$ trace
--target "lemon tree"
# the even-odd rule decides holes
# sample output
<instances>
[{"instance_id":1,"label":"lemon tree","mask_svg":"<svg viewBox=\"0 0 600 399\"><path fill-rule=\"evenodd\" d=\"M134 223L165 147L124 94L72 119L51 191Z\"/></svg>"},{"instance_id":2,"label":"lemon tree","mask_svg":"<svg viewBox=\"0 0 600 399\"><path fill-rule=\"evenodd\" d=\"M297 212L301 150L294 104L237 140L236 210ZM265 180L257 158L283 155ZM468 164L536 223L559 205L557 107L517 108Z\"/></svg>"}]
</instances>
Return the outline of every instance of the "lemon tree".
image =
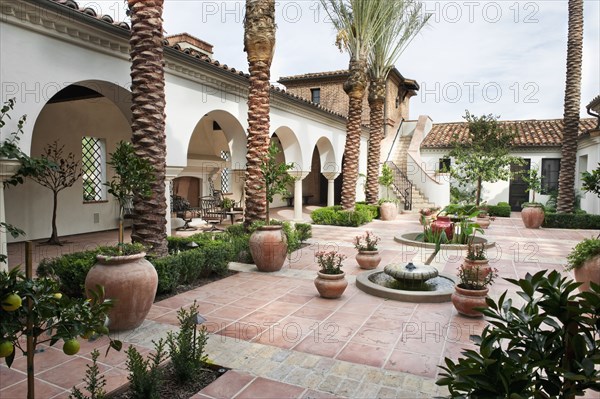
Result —
<instances>
[{"instance_id":1,"label":"lemon tree","mask_svg":"<svg viewBox=\"0 0 600 399\"><path fill-rule=\"evenodd\" d=\"M49 278L28 279L16 268L8 272L0 272L0 358L4 358L10 368L18 349L24 354L27 349L24 344L25 340L18 340L23 336L32 337L34 350L40 344L55 345L58 341L63 341L63 352L68 355L75 355L80 349L79 337L108 334L108 330L106 326L107 314L112 305L111 300L104 300L104 290L99 286L90 299L71 298L60 293L58 282ZM120 351L122 345L120 341L110 339L110 347ZM28 369L28 378L34 378L34 368ZM33 397L33 393L28 392L28 397Z\"/></svg>"}]
</instances>

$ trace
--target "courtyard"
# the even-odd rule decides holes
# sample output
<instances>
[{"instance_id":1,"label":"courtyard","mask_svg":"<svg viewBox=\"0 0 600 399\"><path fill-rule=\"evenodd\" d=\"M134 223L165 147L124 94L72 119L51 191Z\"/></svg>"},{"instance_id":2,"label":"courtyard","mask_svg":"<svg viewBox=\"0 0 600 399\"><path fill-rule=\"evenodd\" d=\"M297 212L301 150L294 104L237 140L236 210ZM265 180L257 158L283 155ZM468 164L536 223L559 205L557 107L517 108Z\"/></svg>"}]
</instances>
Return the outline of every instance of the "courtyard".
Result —
<instances>
[{"instance_id":1,"label":"courtyard","mask_svg":"<svg viewBox=\"0 0 600 399\"><path fill-rule=\"evenodd\" d=\"M213 363L232 369L193 397L202 398L429 398L448 393L435 385L444 357L456 359L465 348L475 348L468 336L480 333L486 324L484 318L469 318L458 315L451 303L427 304L399 302L371 296L357 289L354 283L356 275L362 272L354 259L353 238L369 229L382 238L379 247L383 259L379 268L389 263L424 262L425 254L394 241L394 235L421 230L416 213L409 213L389 222L377 220L358 228L313 225L313 236L307 245L291 255L280 272L260 274L253 265L230 263L230 269L239 272L229 277L155 303L143 325L135 330L115 335L127 346L134 345L147 355L153 347L151 341L165 335L177 325L177 310L196 301L210 336L205 350ZM519 278L543 269L562 270L568 253L580 240L599 234L594 230L525 229L517 212L509 218L497 218L486 232L486 238L496 242L496 248L489 251L490 263L497 268L501 278ZM68 357L59 349L48 347L36 355L36 398L67 398L73 386L80 384L94 348L100 348L99 366L107 380L107 392L127 382L124 350L103 357L109 340L103 338L83 343L79 355ZM313 283L317 268L313 254L321 249L334 249L346 255L344 266L349 285L341 299L329 300L319 298ZM0 365L1 398L20 398L26 396L25 357L15 359L12 369ZM62 251L79 250L109 243L115 232L105 232L72 237ZM441 252L433 263L442 272L454 274L462 259L461 255ZM512 291L513 300L518 303L513 286L499 278L490 289L490 296L497 297L506 290ZM290 219L294 211L286 207L272 210L274 218ZM10 244L9 249L11 263L18 262L22 244ZM46 256L56 247L36 246L36 261ZM306 219L313 207L305 207L303 215ZM597 398L591 391L586 397Z\"/></svg>"}]
</instances>

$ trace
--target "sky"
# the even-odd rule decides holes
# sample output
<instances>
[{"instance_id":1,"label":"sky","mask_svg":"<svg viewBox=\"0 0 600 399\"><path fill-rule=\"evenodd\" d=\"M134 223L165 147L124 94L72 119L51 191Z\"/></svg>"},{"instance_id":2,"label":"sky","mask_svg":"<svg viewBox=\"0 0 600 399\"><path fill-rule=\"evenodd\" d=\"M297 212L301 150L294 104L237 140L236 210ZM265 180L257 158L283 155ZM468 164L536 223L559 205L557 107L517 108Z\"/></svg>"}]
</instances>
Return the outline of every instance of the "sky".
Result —
<instances>
[{"instance_id":1,"label":"sky","mask_svg":"<svg viewBox=\"0 0 600 399\"><path fill-rule=\"evenodd\" d=\"M402 75L418 82L421 90L411 99L410 119L416 119L420 115L428 115L436 122L461 121L466 109L477 115L492 113L504 120L562 118L564 97L568 8L566 0L530 1L424 1L424 11L431 14L428 24L415 38L395 64ZM339 51L335 45L335 32L318 0L285 0L276 2L276 47L270 78L275 85L278 77L314 72L344 69L348 67L348 55ZM165 0L164 27L168 35L186 32L214 45L214 58L239 70L247 71L246 55L243 51L243 18L245 10L244 1ZM600 93L600 0L584 0L584 46L581 115L586 117L585 106ZM120 20L125 19L123 1L96 1L96 6ZM81 1L80 5L93 3Z\"/></svg>"}]
</instances>

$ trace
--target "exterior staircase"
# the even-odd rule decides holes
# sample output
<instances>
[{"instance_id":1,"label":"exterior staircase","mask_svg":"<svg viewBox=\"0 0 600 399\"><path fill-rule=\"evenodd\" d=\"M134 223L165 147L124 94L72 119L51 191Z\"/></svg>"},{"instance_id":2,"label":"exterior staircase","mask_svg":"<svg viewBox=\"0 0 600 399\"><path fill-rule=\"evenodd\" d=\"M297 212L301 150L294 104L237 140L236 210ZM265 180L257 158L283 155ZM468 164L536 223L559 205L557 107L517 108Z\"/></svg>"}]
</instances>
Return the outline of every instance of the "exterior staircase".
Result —
<instances>
[{"instance_id":1,"label":"exterior staircase","mask_svg":"<svg viewBox=\"0 0 600 399\"><path fill-rule=\"evenodd\" d=\"M408 212L412 211L417 212L421 209L435 207L435 204L431 203L428 198L424 196L420 190L413 184L407 185L406 182L402 182L403 178L410 182L410 177L407 172L407 154L413 136L397 136L395 145L388 155L388 162L386 162L391 168L394 175L394 183L392 187L397 197L404 202L404 210ZM410 189L410 194L407 193Z\"/></svg>"}]
</instances>

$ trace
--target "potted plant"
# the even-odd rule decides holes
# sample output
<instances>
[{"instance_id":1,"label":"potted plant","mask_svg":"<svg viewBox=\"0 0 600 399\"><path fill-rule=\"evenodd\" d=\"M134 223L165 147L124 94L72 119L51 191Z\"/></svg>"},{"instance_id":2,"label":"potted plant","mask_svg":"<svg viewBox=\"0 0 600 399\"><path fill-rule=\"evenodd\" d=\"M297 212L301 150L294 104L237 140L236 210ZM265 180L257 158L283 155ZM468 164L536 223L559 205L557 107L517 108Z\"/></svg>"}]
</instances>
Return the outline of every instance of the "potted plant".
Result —
<instances>
[{"instance_id":1,"label":"potted plant","mask_svg":"<svg viewBox=\"0 0 600 399\"><path fill-rule=\"evenodd\" d=\"M380 201L380 219L385 221L394 220L397 214L397 209L396 202L389 197L389 191L394 181L394 176L391 168L387 164L383 164L382 169L382 173L379 179L379 183L386 188L386 198L381 200Z\"/></svg>"},{"instance_id":2,"label":"potted plant","mask_svg":"<svg viewBox=\"0 0 600 399\"><path fill-rule=\"evenodd\" d=\"M232 211L235 204L235 201L232 199L228 198L224 198L221 205L222 208L228 210L228 211Z\"/></svg>"},{"instance_id":3,"label":"potted plant","mask_svg":"<svg viewBox=\"0 0 600 399\"><path fill-rule=\"evenodd\" d=\"M435 215L439 212L440 208L423 208L419 210L419 212L420 216L419 221L421 225L428 226L435 220Z\"/></svg>"},{"instance_id":4,"label":"potted plant","mask_svg":"<svg viewBox=\"0 0 600 399\"><path fill-rule=\"evenodd\" d=\"M335 251L320 251L315 254L320 268L317 278L313 281L321 297L329 299L335 299L341 297L348 284L345 278L345 274L341 269L342 263L346 256Z\"/></svg>"},{"instance_id":5,"label":"potted plant","mask_svg":"<svg viewBox=\"0 0 600 399\"><path fill-rule=\"evenodd\" d=\"M463 262L463 266L467 269L471 269L475 275L475 279L476 278L481 281L485 281L486 276L491 273L492 269L489 265L489 261L486 256L486 251L485 247L483 243L479 244L476 244L473 242L474 234L467 244L467 253L465 257Z\"/></svg>"},{"instance_id":6,"label":"potted plant","mask_svg":"<svg viewBox=\"0 0 600 399\"><path fill-rule=\"evenodd\" d=\"M458 269L458 276L459 282L455 287L455 291L452 295L451 301L459 313L471 317L479 317L483 314L475 308L487 308L486 299L489 290L488 286L492 284L497 275L497 270L484 267L480 265L468 266L463 263Z\"/></svg>"},{"instance_id":7,"label":"potted plant","mask_svg":"<svg viewBox=\"0 0 600 399\"><path fill-rule=\"evenodd\" d=\"M358 252L355 258L361 269L370 270L377 268L381 260L381 257L376 246L381 239L368 230L366 233L360 236L356 236L354 240L354 245Z\"/></svg>"},{"instance_id":8,"label":"potted plant","mask_svg":"<svg viewBox=\"0 0 600 399\"><path fill-rule=\"evenodd\" d=\"M97 262L91 269L86 277L85 286L87 292L99 285L105 286L106 298L115 299L115 305L109 312L109 329L116 331L133 329L139 326L143 321L151 308L156 292L158 281L157 272L151 263L145 259L146 254L144 246L140 244L124 244L123 239L123 228L124 210L131 202L134 196L147 196L151 194L150 185L154 177L153 168L147 159L139 157L135 154L132 143L121 141L117 146L108 163L114 170L115 174L112 180L105 185L109 187L108 192L118 200L119 206L119 244L115 247L103 247L97 257Z\"/></svg>"},{"instance_id":9,"label":"potted plant","mask_svg":"<svg viewBox=\"0 0 600 399\"><path fill-rule=\"evenodd\" d=\"M522 208L521 217L526 228L538 229L542 225L545 215L543 205L539 203L535 202L535 193L541 191L541 180L537 170L533 169L527 172L523 177L523 180L527 183L527 187L526 191L532 193L532 202L527 202L522 204Z\"/></svg>"},{"instance_id":10,"label":"potted plant","mask_svg":"<svg viewBox=\"0 0 600 399\"><path fill-rule=\"evenodd\" d=\"M567 270L573 270L576 281L582 283L580 287L579 286L580 291L590 291L590 282L594 282L596 284L600 284L600 239L596 238L585 239L577 244L570 253L567 258L568 263L566 269Z\"/></svg>"},{"instance_id":11,"label":"potted plant","mask_svg":"<svg viewBox=\"0 0 600 399\"><path fill-rule=\"evenodd\" d=\"M279 149L275 143L271 143L264 161L261 165L261 169L264 177L264 182L266 194L266 224L259 227L254 231L250 237L249 244L251 254L259 271L266 272L270 272L279 271L284 264L287 253L287 241L281 225L270 225L269 208L269 204L273 201L275 194L283 194L287 192L287 187L293 179L287 172L293 168L293 164L279 163L276 160Z\"/></svg>"},{"instance_id":12,"label":"potted plant","mask_svg":"<svg viewBox=\"0 0 600 399\"><path fill-rule=\"evenodd\" d=\"M483 204L478 207L479 212L477 216L477 223L481 229L486 229L490 226L491 220L488 213L489 212L489 208L487 204Z\"/></svg>"}]
</instances>

